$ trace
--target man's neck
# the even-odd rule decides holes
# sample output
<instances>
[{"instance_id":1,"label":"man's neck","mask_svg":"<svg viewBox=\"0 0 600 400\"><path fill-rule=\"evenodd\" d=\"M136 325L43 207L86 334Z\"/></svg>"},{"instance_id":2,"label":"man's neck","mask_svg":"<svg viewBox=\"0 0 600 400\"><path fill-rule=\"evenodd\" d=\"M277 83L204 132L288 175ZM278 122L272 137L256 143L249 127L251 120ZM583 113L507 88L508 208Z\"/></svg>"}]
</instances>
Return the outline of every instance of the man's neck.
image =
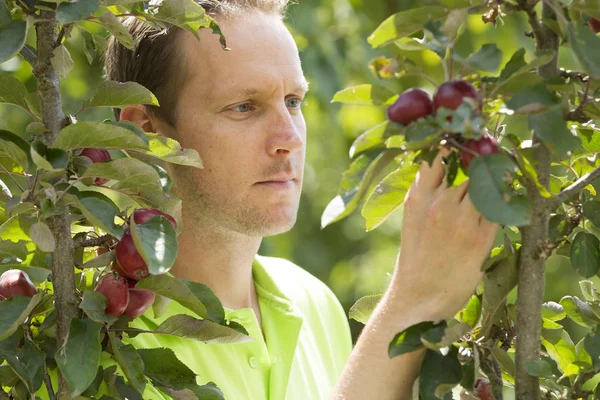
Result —
<instances>
[{"instance_id":1,"label":"man's neck","mask_svg":"<svg viewBox=\"0 0 600 400\"><path fill-rule=\"evenodd\" d=\"M176 261L170 272L176 277L205 284L216 294L226 308L232 309L252 308L258 311L257 298L252 273L252 265L262 239L231 232L218 232L190 219L186 219L184 213L184 226L182 232L178 238L179 250Z\"/></svg>"}]
</instances>

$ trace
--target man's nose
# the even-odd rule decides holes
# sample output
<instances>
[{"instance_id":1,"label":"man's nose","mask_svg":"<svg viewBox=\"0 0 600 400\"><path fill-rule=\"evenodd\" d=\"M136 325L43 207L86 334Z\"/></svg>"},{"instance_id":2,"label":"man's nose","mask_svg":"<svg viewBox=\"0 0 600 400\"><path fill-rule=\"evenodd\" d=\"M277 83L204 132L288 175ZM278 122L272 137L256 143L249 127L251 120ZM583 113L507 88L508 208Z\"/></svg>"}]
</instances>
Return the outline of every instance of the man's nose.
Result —
<instances>
[{"instance_id":1,"label":"man's nose","mask_svg":"<svg viewBox=\"0 0 600 400\"><path fill-rule=\"evenodd\" d=\"M270 127L268 142L268 154L275 155L285 153L293 153L299 151L303 148L305 140L305 125L302 115L293 116L285 105L278 107L274 112L273 118Z\"/></svg>"}]
</instances>

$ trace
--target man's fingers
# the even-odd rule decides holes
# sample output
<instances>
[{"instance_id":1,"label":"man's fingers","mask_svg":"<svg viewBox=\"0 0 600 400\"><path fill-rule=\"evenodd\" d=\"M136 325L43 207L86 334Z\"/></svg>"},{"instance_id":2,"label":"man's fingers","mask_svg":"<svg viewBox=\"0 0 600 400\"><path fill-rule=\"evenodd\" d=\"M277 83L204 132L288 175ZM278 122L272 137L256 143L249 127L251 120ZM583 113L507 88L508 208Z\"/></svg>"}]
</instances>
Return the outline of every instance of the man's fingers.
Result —
<instances>
[{"instance_id":1,"label":"man's fingers","mask_svg":"<svg viewBox=\"0 0 600 400\"><path fill-rule=\"evenodd\" d=\"M445 175L445 172L442 163L442 152L440 151L435 158L431 167L427 161L423 161L418 174L417 185L420 189L426 191L431 192L438 188L442 182Z\"/></svg>"}]
</instances>

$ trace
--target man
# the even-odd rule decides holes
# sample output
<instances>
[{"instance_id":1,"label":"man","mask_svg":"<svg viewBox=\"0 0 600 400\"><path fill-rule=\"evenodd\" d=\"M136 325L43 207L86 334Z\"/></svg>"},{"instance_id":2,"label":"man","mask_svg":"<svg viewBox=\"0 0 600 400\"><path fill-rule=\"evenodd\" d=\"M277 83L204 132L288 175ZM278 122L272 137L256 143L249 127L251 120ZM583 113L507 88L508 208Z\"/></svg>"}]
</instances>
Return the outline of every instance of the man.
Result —
<instances>
[{"instance_id":1,"label":"man","mask_svg":"<svg viewBox=\"0 0 600 400\"><path fill-rule=\"evenodd\" d=\"M205 162L202 170L172 165L169 171L173 181L173 192L183 200L183 229L179 238L179 255L171 271L175 276L207 284L223 302L229 319L241 321L255 341L242 344L208 344L145 334L129 340L138 347L168 347L199 376L199 383L214 381L223 391L227 399L275 400L340 399L409 399L423 354L422 350L389 360L386 346L397 332L424 320L451 319L472 293L483 275L479 270L493 243L497 227L482 218L468 199L466 184L448 189L443 181L444 173L439 156L432 167L423 165L406 201L401 251L390 286L352 351L347 318L329 288L300 268L283 260L256 256L262 237L287 232L295 223L300 195L305 154L306 126L300 107L307 88L296 46L282 19L287 0L199 1L220 25L231 51L223 51L216 36L206 29L199 30L200 41L178 28L161 34L134 20L127 21L138 47L132 52L112 41L107 52L107 76L111 80L140 82L156 94L162 107L130 106L120 110L119 117L143 128L178 140L184 148L195 148ZM171 315L187 311L174 302L164 317L155 320L149 312L137 321L140 327L152 328ZM157 391L148 391L143 398L165 398Z\"/></svg>"}]
</instances>

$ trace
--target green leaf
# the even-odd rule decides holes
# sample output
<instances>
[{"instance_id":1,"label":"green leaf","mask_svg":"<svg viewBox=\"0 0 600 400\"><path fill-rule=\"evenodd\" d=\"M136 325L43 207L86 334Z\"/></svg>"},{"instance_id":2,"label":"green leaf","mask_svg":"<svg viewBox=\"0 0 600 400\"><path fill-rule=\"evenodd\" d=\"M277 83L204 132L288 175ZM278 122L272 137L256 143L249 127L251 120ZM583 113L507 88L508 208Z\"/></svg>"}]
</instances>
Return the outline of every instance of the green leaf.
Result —
<instances>
[{"instance_id":1,"label":"green leaf","mask_svg":"<svg viewBox=\"0 0 600 400\"><path fill-rule=\"evenodd\" d=\"M567 314L564 308L561 304L551 301L549 301L542 304L542 318L547 319L553 321L558 321L564 319L567 315Z\"/></svg>"},{"instance_id":2,"label":"green leaf","mask_svg":"<svg viewBox=\"0 0 600 400\"><path fill-rule=\"evenodd\" d=\"M156 215L143 224L134 224L133 215L130 221L130 228L134 243L139 253L147 264L150 274L159 275L168 272L174 263L178 252L178 243L176 237L176 233L171 223L166 217Z\"/></svg>"},{"instance_id":3,"label":"green leaf","mask_svg":"<svg viewBox=\"0 0 600 400\"><path fill-rule=\"evenodd\" d=\"M125 149L139 149L146 150L148 147L148 140L144 132L137 125L125 122L113 123L91 122L80 122L67 126L60 131L52 146L60 149L69 150L79 148Z\"/></svg>"},{"instance_id":4,"label":"green leaf","mask_svg":"<svg viewBox=\"0 0 600 400\"><path fill-rule=\"evenodd\" d=\"M568 23L568 33L569 43L576 58L583 69L586 72L594 79L600 79L600 37L596 36L588 26L576 23Z\"/></svg>"},{"instance_id":5,"label":"green leaf","mask_svg":"<svg viewBox=\"0 0 600 400\"><path fill-rule=\"evenodd\" d=\"M400 38L411 35L422 29L423 25L430 20L438 20L446 16L447 12L443 7L431 6L407 10L394 14L381 23L376 29L368 38L369 43L374 48L380 47L391 43Z\"/></svg>"},{"instance_id":6,"label":"green leaf","mask_svg":"<svg viewBox=\"0 0 600 400\"><path fill-rule=\"evenodd\" d=\"M114 356L126 377L130 385L141 394L143 394L146 384L146 380L144 376L144 364L142 359L135 348L130 344L125 344L120 340L116 338L114 332L110 332L109 336Z\"/></svg>"},{"instance_id":7,"label":"green leaf","mask_svg":"<svg viewBox=\"0 0 600 400\"><path fill-rule=\"evenodd\" d=\"M208 28L214 22L212 18L207 15L202 7L192 0L163 0L160 5L156 14L156 17L163 21L165 21L178 26L190 32L199 40L198 31L201 28Z\"/></svg>"},{"instance_id":8,"label":"green leaf","mask_svg":"<svg viewBox=\"0 0 600 400\"><path fill-rule=\"evenodd\" d=\"M581 276L588 278L595 275L600 267L600 240L593 234L585 232L578 232L572 243L570 258L573 266Z\"/></svg>"},{"instance_id":9,"label":"green leaf","mask_svg":"<svg viewBox=\"0 0 600 400\"><path fill-rule=\"evenodd\" d=\"M488 332L495 320L497 313L505 305L507 296L516 286L518 282L518 272L517 268L518 252L503 258L487 271L484 277L483 284L482 313L481 330L484 333Z\"/></svg>"},{"instance_id":10,"label":"green leaf","mask_svg":"<svg viewBox=\"0 0 600 400\"><path fill-rule=\"evenodd\" d=\"M575 347L568 333L563 329L542 329L542 343L550 356L556 363L561 372L565 372L568 367L576 358L576 352Z\"/></svg>"},{"instance_id":11,"label":"green leaf","mask_svg":"<svg viewBox=\"0 0 600 400\"><path fill-rule=\"evenodd\" d=\"M133 39L131 35L128 31L112 12L108 11L106 13L98 17L97 18L98 23L108 30L118 41L121 44L128 49L133 50L135 46Z\"/></svg>"},{"instance_id":12,"label":"green leaf","mask_svg":"<svg viewBox=\"0 0 600 400\"><path fill-rule=\"evenodd\" d=\"M350 308L349 313L349 318L353 319L364 324L366 324L373 312L382 297L382 294L378 294L374 295L368 295L363 297L356 301L354 305Z\"/></svg>"},{"instance_id":13,"label":"green leaf","mask_svg":"<svg viewBox=\"0 0 600 400\"><path fill-rule=\"evenodd\" d=\"M29 163L30 155L29 145L27 145L28 150L24 151L20 146L13 142L8 140L4 140L0 137L0 160L4 159L8 159L13 161L17 165L23 168L23 171L27 171L29 167Z\"/></svg>"},{"instance_id":14,"label":"green leaf","mask_svg":"<svg viewBox=\"0 0 600 400\"><path fill-rule=\"evenodd\" d=\"M83 293L83 298L79 306L88 316L91 319L99 323L111 325L116 322L118 318L110 315L104 314L107 306L107 298L102 294L98 292L89 290L85 290Z\"/></svg>"},{"instance_id":15,"label":"green leaf","mask_svg":"<svg viewBox=\"0 0 600 400\"><path fill-rule=\"evenodd\" d=\"M532 360L527 362L523 367L527 373L531 376L541 377L548 378L553 377L553 374L551 366L548 362L542 359Z\"/></svg>"},{"instance_id":16,"label":"green leaf","mask_svg":"<svg viewBox=\"0 0 600 400\"><path fill-rule=\"evenodd\" d=\"M349 156L353 158L362 153L380 147L384 147L387 139L392 136L397 135L402 138L404 138L399 134L403 133L398 124L394 124L389 121L385 121L368 130L356 138L350 149Z\"/></svg>"},{"instance_id":17,"label":"green leaf","mask_svg":"<svg viewBox=\"0 0 600 400\"><path fill-rule=\"evenodd\" d=\"M479 70L493 73L497 71L500 65L503 53L497 46L495 43L489 43L487 44L483 44L480 49L470 55L464 62L466 65Z\"/></svg>"},{"instance_id":18,"label":"green leaf","mask_svg":"<svg viewBox=\"0 0 600 400\"><path fill-rule=\"evenodd\" d=\"M31 312L38 304L41 300L43 296L43 292L38 292L31 298L20 295L15 295L1 302L0 303L0 341L12 335L26 320Z\"/></svg>"},{"instance_id":19,"label":"green leaf","mask_svg":"<svg viewBox=\"0 0 600 400\"><path fill-rule=\"evenodd\" d=\"M0 22L0 43L3 43L0 47L0 64L10 59L19 52L24 45L27 35L27 23L23 20L12 20Z\"/></svg>"},{"instance_id":20,"label":"green leaf","mask_svg":"<svg viewBox=\"0 0 600 400\"><path fill-rule=\"evenodd\" d=\"M480 296L474 295L473 294L467 304L462 310L457 313L456 319L461 322L467 323L469 326L474 327L479 320L482 310L482 306Z\"/></svg>"},{"instance_id":21,"label":"green leaf","mask_svg":"<svg viewBox=\"0 0 600 400\"><path fill-rule=\"evenodd\" d=\"M0 103L14 104L28 111L28 107L25 98L28 94L27 88L25 86L20 80L8 74L0 75Z\"/></svg>"},{"instance_id":22,"label":"green leaf","mask_svg":"<svg viewBox=\"0 0 600 400\"><path fill-rule=\"evenodd\" d=\"M145 187L148 188L155 188L161 190L158 173L149 165L141 161L130 158L122 158L101 163L94 163L84 172L83 177L98 177L107 178L120 181L121 185L129 184L135 187L138 191Z\"/></svg>"},{"instance_id":23,"label":"green leaf","mask_svg":"<svg viewBox=\"0 0 600 400\"><path fill-rule=\"evenodd\" d=\"M182 387L182 385L191 384L195 383L196 374L176 357L175 353L170 348L153 348L151 349L139 349L138 352L144 364L144 374L150 378L155 386L162 386L176 388Z\"/></svg>"},{"instance_id":24,"label":"green leaf","mask_svg":"<svg viewBox=\"0 0 600 400\"><path fill-rule=\"evenodd\" d=\"M207 308L202 302L190 289L183 281L167 274L162 275L151 275L137 283L135 288L150 290L157 294L176 301L189 309L202 318L208 318L208 313Z\"/></svg>"},{"instance_id":25,"label":"green leaf","mask_svg":"<svg viewBox=\"0 0 600 400\"><path fill-rule=\"evenodd\" d=\"M158 326L153 332L157 334L164 334L209 343L231 344L236 343L242 343L254 340L254 339L228 326L221 325L211 321L197 319L188 315L181 314L170 317Z\"/></svg>"},{"instance_id":26,"label":"green leaf","mask_svg":"<svg viewBox=\"0 0 600 400\"><path fill-rule=\"evenodd\" d=\"M46 147L46 145L40 141L36 140L31 144L30 151L31 157L34 163L40 168L50 171L62 171L67 167L69 160L69 154L63 150L59 149Z\"/></svg>"},{"instance_id":27,"label":"green leaf","mask_svg":"<svg viewBox=\"0 0 600 400\"><path fill-rule=\"evenodd\" d=\"M587 202L583 204L583 216L591 222L597 227L600 228L600 201L593 200Z\"/></svg>"},{"instance_id":28,"label":"green leaf","mask_svg":"<svg viewBox=\"0 0 600 400\"><path fill-rule=\"evenodd\" d=\"M581 142L577 136L574 136L568 128L560 107L555 107L547 111L533 115L529 115L529 126L537 136L541 138L553 151L562 156L575 149L581 145Z\"/></svg>"},{"instance_id":29,"label":"green leaf","mask_svg":"<svg viewBox=\"0 0 600 400\"><path fill-rule=\"evenodd\" d=\"M145 154L154 158L174 164L185 165L203 169L203 165L197 150L189 148L185 149L175 140L168 138L159 134L148 133L146 134L149 139L149 150L142 152Z\"/></svg>"},{"instance_id":30,"label":"green leaf","mask_svg":"<svg viewBox=\"0 0 600 400\"><path fill-rule=\"evenodd\" d=\"M78 0L72 3L66 2L59 3L56 9L56 17L59 23L63 25L70 23L77 22L84 19L95 12L99 8L100 4L98 0Z\"/></svg>"},{"instance_id":31,"label":"green leaf","mask_svg":"<svg viewBox=\"0 0 600 400\"><path fill-rule=\"evenodd\" d=\"M68 74L72 69L74 65L74 62L70 54L70 53L64 45L60 45L53 51L53 55L51 59L51 63L61 77L66 78Z\"/></svg>"},{"instance_id":32,"label":"green leaf","mask_svg":"<svg viewBox=\"0 0 600 400\"><path fill-rule=\"evenodd\" d=\"M517 91L506 104L506 107L518 113L527 114L532 114L544 111L557 105L557 99L555 95L547 89L546 84L542 83L536 85L525 87Z\"/></svg>"},{"instance_id":33,"label":"green leaf","mask_svg":"<svg viewBox=\"0 0 600 400\"><path fill-rule=\"evenodd\" d=\"M580 288L583 294L587 301L593 302L596 301L600 301L600 293L595 289L592 281L587 280L583 280L579 282Z\"/></svg>"},{"instance_id":34,"label":"green leaf","mask_svg":"<svg viewBox=\"0 0 600 400\"><path fill-rule=\"evenodd\" d=\"M214 400L224 400L225 398L221 391L213 382L209 382L208 384L201 386L194 384L190 384L181 389L176 390L168 387L159 387L159 389L175 399L191 399Z\"/></svg>"},{"instance_id":35,"label":"green leaf","mask_svg":"<svg viewBox=\"0 0 600 400\"><path fill-rule=\"evenodd\" d=\"M84 103L84 108L91 107L112 107L121 108L128 105L146 104L149 105L159 106L158 100L153 93L138 83L134 82L127 82L105 81L100 84L93 97Z\"/></svg>"},{"instance_id":36,"label":"green leaf","mask_svg":"<svg viewBox=\"0 0 600 400\"><path fill-rule=\"evenodd\" d=\"M38 391L43 383L44 371L44 365L46 358L46 354L35 346L31 341L27 340L18 355L6 354L5 357L8 364L19 377L31 394Z\"/></svg>"},{"instance_id":37,"label":"green leaf","mask_svg":"<svg viewBox=\"0 0 600 400\"><path fill-rule=\"evenodd\" d=\"M87 261L82 264L77 265L79 269L93 268L97 268L106 266L113 262L115 258L115 250L111 250Z\"/></svg>"},{"instance_id":38,"label":"green leaf","mask_svg":"<svg viewBox=\"0 0 600 400\"><path fill-rule=\"evenodd\" d=\"M82 36L83 40L83 51L90 65L92 64L96 57L97 50L96 45L94 41L93 36L88 30L78 25L77 26Z\"/></svg>"},{"instance_id":39,"label":"green leaf","mask_svg":"<svg viewBox=\"0 0 600 400\"><path fill-rule=\"evenodd\" d=\"M450 390L462 381L462 370L461 365L457 358L458 350L452 345L448 354L444 356L436 351L428 350L422 363L419 384L419 392L422 400L453 399Z\"/></svg>"},{"instance_id":40,"label":"green leaf","mask_svg":"<svg viewBox=\"0 0 600 400\"><path fill-rule=\"evenodd\" d=\"M68 382L70 390L70 395L73 397L80 395L94 381L100 361L102 349L101 344L101 331L102 325L91 320L73 319L71 322L68 339L64 346L58 349L55 355L55 358L62 375Z\"/></svg>"},{"instance_id":41,"label":"green leaf","mask_svg":"<svg viewBox=\"0 0 600 400\"><path fill-rule=\"evenodd\" d=\"M584 347L591 359L594 367L597 370L600 366L600 331L598 326L593 329L593 331L584 337Z\"/></svg>"},{"instance_id":42,"label":"green leaf","mask_svg":"<svg viewBox=\"0 0 600 400\"><path fill-rule=\"evenodd\" d=\"M357 86L346 88L336 93L331 101L345 104L368 105L390 105L395 101L397 94L386 87L379 85L363 84Z\"/></svg>"},{"instance_id":43,"label":"green leaf","mask_svg":"<svg viewBox=\"0 0 600 400\"><path fill-rule=\"evenodd\" d=\"M473 158L468 170L470 178L468 193L471 200L477 209L490 221L510 226L523 226L529 224L530 214L530 206L525 196L512 194L509 186L506 182L506 173L516 174L517 165L505 154L499 153Z\"/></svg>"},{"instance_id":44,"label":"green leaf","mask_svg":"<svg viewBox=\"0 0 600 400\"><path fill-rule=\"evenodd\" d=\"M462 337L471 331L471 327L466 323L455 323L449 327L444 323L440 323L439 325L429 330L422 335L421 338L422 343L429 349L434 350L440 350L443 348L450 346L455 342L459 341Z\"/></svg>"},{"instance_id":45,"label":"green leaf","mask_svg":"<svg viewBox=\"0 0 600 400\"><path fill-rule=\"evenodd\" d=\"M560 301L560 302L570 319L578 324L587 328L595 326L600 323L600 319L595 314L589 304L581 300L575 296L564 296Z\"/></svg>"},{"instance_id":46,"label":"green leaf","mask_svg":"<svg viewBox=\"0 0 600 400\"><path fill-rule=\"evenodd\" d=\"M578 136L582 142L583 147L589 152L600 152L600 130L596 129L589 128L577 127L577 132Z\"/></svg>"},{"instance_id":47,"label":"green leaf","mask_svg":"<svg viewBox=\"0 0 600 400\"><path fill-rule=\"evenodd\" d=\"M33 241L40 250L44 252L52 252L55 250L56 244L54 237L51 230L46 223L40 221L33 224L30 229L29 235Z\"/></svg>"},{"instance_id":48,"label":"green leaf","mask_svg":"<svg viewBox=\"0 0 600 400\"><path fill-rule=\"evenodd\" d=\"M440 324L435 324L431 321L426 321L414 325L401 332L396 334L392 341L388 344L388 356L391 358L423 348L423 344L421 340L421 335ZM443 321L443 325L445 325L445 321Z\"/></svg>"},{"instance_id":49,"label":"green leaf","mask_svg":"<svg viewBox=\"0 0 600 400\"><path fill-rule=\"evenodd\" d=\"M366 200L361 212L366 221L366 230L371 231L380 225L397 209L404 203L404 199L414 180L419 169L419 166L406 162L402 167L386 176L373 191Z\"/></svg>"},{"instance_id":50,"label":"green leaf","mask_svg":"<svg viewBox=\"0 0 600 400\"><path fill-rule=\"evenodd\" d=\"M225 320L225 312L220 300L208 286L198 282L189 281L184 279L180 279L178 280L184 283L193 295L200 300L207 310L207 318L222 325Z\"/></svg>"},{"instance_id":51,"label":"green leaf","mask_svg":"<svg viewBox=\"0 0 600 400\"><path fill-rule=\"evenodd\" d=\"M80 191L77 195L75 205L91 223L104 231L113 235L119 237L123 234L123 230L122 226L116 225L115 220L116 215L120 212L119 208L110 198L99 192L93 191Z\"/></svg>"}]
</instances>

